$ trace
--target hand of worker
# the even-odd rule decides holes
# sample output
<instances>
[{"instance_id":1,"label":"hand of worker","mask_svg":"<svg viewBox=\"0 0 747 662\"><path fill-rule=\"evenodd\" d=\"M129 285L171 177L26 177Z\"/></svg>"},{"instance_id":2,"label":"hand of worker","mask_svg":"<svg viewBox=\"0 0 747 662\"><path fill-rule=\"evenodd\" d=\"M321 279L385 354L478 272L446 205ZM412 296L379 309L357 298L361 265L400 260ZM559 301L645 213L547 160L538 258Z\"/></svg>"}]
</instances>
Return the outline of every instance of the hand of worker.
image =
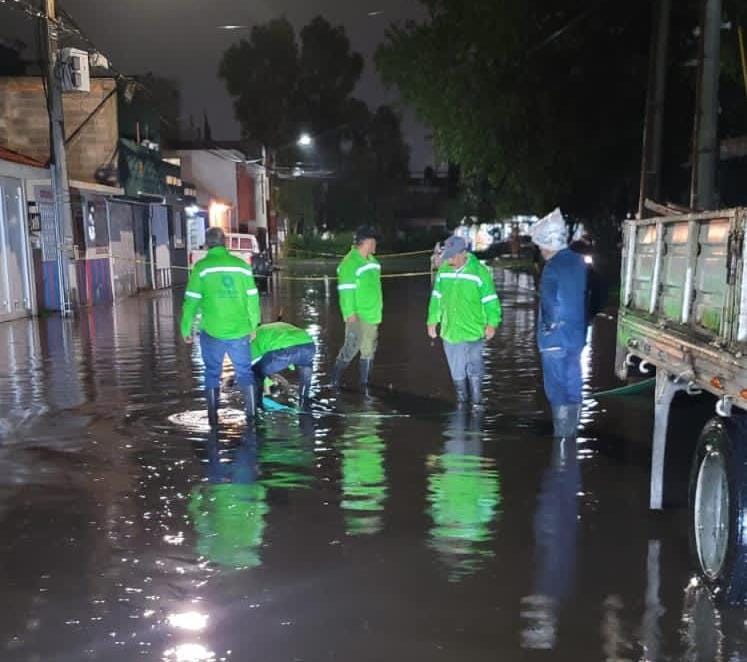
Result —
<instances>
[{"instance_id":1,"label":"hand of worker","mask_svg":"<svg viewBox=\"0 0 747 662\"><path fill-rule=\"evenodd\" d=\"M488 325L485 328L485 336L486 340L490 341L494 338L496 329L492 326Z\"/></svg>"},{"instance_id":2,"label":"hand of worker","mask_svg":"<svg viewBox=\"0 0 747 662\"><path fill-rule=\"evenodd\" d=\"M250 342L254 341L256 337L256 331L249 335L249 338Z\"/></svg>"},{"instance_id":3,"label":"hand of worker","mask_svg":"<svg viewBox=\"0 0 747 662\"><path fill-rule=\"evenodd\" d=\"M437 325L433 324L435 325L428 325L427 328L428 334L430 338L435 339L438 337L437 330Z\"/></svg>"},{"instance_id":4,"label":"hand of worker","mask_svg":"<svg viewBox=\"0 0 747 662\"><path fill-rule=\"evenodd\" d=\"M191 345L193 342L193 336L189 335L191 336L184 336L183 339L186 344Z\"/></svg>"},{"instance_id":5,"label":"hand of worker","mask_svg":"<svg viewBox=\"0 0 747 662\"><path fill-rule=\"evenodd\" d=\"M355 314L353 314L345 320L347 324L348 323L354 323L358 322L358 316Z\"/></svg>"}]
</instances>

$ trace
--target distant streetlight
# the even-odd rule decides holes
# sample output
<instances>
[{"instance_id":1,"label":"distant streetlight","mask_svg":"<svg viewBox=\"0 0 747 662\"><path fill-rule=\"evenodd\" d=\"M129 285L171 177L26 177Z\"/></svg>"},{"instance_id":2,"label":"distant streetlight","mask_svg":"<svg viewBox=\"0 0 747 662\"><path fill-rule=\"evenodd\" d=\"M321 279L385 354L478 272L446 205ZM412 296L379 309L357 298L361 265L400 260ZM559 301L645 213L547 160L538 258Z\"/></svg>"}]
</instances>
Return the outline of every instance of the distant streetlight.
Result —
<instances>
[{"instance_id":1,"label":"distant streetlight","mask_svg":"<svg viewBox=\"0 0 747 662\"><path fill-rule=\"evenodd\" d=\"M236 30L249 29L249 26L243 25L237 25L230 24L226 25L221 25L217 26L218 29L225 30Z\"/></svg>"},{"instance_id":2,"label":"distant streetlight","mask_svg":"<svg viewBox=\"0 0 747 662\"><path fill-rule=\"evenodd\" d=\"M307 133L302 133L299 137L297 141L297 145L301 147L310 147L313 143L313 138Z\"/></svg>"}]
</instances>

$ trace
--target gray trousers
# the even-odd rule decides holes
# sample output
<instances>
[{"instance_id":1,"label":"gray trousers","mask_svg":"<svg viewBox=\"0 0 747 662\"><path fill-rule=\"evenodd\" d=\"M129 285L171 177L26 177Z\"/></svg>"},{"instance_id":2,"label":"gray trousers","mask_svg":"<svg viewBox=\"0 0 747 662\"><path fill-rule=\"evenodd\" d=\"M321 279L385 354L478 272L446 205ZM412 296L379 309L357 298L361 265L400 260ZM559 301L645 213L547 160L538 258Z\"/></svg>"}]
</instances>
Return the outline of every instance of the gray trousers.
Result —
<instances>
[{"instance_id":1,"label":"gray trousers","mask_svg":"<svg viewBox=\"0 0 747 662\"><path fill-rule=\"evenodd\" d=\"M443 345L452 378L455 381L462 381L469 377L481 380L484 373L484 363L483 356L484 340L460 343L450 343L444 340Z\"/></svg>"}]
</instances>

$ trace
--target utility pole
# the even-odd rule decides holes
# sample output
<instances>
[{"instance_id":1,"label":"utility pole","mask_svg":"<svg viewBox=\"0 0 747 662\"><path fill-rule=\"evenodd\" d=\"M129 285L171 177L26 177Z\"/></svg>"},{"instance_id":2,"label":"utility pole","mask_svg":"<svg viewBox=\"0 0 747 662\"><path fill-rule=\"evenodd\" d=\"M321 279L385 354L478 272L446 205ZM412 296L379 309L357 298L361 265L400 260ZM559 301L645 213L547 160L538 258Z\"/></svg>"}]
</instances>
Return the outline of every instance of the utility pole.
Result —
<instances>
[{"instance_id":1,"label":"utility pole","mask_svg":"<svg viewBox=\"0 0 747 662\"><path fill-rule=\"evenodd\" d=\"M646 110L644 126L638 219L646 216L645 201L647 197L661 203L661 162L663 131L663 123L667 76L668 53L671 7L671 0L655 0L652 4L652 29Z\"/></svg>"},{"instance_id":2,"label":"utility pole","mask_svg":"<svg viewBox=\"0 0 747 662\"><path fill-rule=\"evenodd\" d=\"M55 212L60 305L60 312L65 316L72 314L72 293L77 279L74 268L73 243L73 224L65 145L64 118L62 100L62 85L58 70L58 23L56 11L55 0L46 0L46 57L47 99L50 122L50 160L55 207Z\"/></svg>"},{"instance_id":3,"label":"utility pole","mask_svg":"<svg viewBox=\"0 0 747 662\"><path fill-rule=\"evenodd\" d=\"M700 37L701 47L701 54L697 87L695 121L693 136L692 169L690 207L701 210L714 209L717 203L715 187L717 166L719 157L718 126L720 51L720 43L722 23L722 0L704 0L703 9L703 18Z\"/></svg>"}]
</instances>

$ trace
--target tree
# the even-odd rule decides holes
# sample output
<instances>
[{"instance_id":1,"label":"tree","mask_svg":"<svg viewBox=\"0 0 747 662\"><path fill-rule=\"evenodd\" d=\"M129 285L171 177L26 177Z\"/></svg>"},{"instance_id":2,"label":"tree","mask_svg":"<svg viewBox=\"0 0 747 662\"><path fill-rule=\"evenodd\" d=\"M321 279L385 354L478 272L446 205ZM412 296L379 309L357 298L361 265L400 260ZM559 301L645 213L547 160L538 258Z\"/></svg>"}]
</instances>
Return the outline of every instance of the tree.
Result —
<instances>
[{"instance_id":1,"label":"tree","mask_svg":"<svg viewBox=\"0 0 747 662\"><path fill-rule=\"evenodd\" d=\"M435 141L446 158L459 164L466 179L486 180L493 189L498 212L545 211L558 204L574 213L591 214L602 209L626 207L637 194L642 119L648 63L650 7L648 0L589 3L579 0L473 0L467 4L450 0L422 0L429 10L428 21L391 27L375 59L386 82L395 86L434 132Z\"/></svg>"},{"instance_id":2,"label":"tree","mask_svg":"<svg viewBox=\"0 0 747 662\"><path fill-rule=\"evenodd\" d=\"M351 229L363 223L379 224L384 230L394 230L396 205L407 185L409 174L409 149L402 136L400 118L389 106L381 106L372 115L363 103L356 110L356 120L351 124L350 149L341 162L341 168L334 180L329 183L326 207L326 217L330 227Z\"/></svg>"},{"instance_id":3,"label":"tree","mask_svg":"<svg viewBox=\"0 0 747 662\"><path fill-rule=\"evenodd\" d=\"M273 149L285 151L284 158L296 157L295 143L301 131L307 131L315 137L315 157L332 158L337 150L340 132L347 122L353 90L361 75L363 64L362 55L351 50L349 41L342 26L335 27L321 17L316 17L300 31L300 43L291 24L284 18L276 19L252 29L250 38L229 47L222 57L219 72L233 98L236 117L241 125L244 138L264 144Z\"/></svg>"},{"instance_id":4,"label":"tree","mask_svg":"<svg viewBox=\"0 0 747 662\"><path fill-rule=\"evenodd\" d=\"M229 94L234 97L234 112L241 126L243 138L276 148L291 143L299 128L299 58L294 29L286 18L281 18L253 28L249 40L242 39L239 43L231 45L223 55L219 69L219 76L225 81Z\"/></svg>"},{"instance_id":5,"label":"tree","mask_svg":"<svg viewBox=\"0 0 747 662\"><path fill-rule=\"evenodd\" d=\"M349 227L365 222L390 223L393 218L394 199L407 180L410 153L402 137L399 117L385 105L372 114L365 103L351 96L364 68L361 55L351 50L349 39L341 26L335 27L321 17L316 17L297 34L284 17L253 28L249 39L233 45L225 52L220 65L220 74L234 100L234 107L244 138L264 144L276 153L276 162L284 166L301 160L334 172L333 179L322 185L284 182L279 202L284 212L295 219L303 216L305 225L315 222L321 214L330 227ZM300 131L310 132L314 139L313 149L305 152L295 146Z\"/></svg>"}]
</instances>

